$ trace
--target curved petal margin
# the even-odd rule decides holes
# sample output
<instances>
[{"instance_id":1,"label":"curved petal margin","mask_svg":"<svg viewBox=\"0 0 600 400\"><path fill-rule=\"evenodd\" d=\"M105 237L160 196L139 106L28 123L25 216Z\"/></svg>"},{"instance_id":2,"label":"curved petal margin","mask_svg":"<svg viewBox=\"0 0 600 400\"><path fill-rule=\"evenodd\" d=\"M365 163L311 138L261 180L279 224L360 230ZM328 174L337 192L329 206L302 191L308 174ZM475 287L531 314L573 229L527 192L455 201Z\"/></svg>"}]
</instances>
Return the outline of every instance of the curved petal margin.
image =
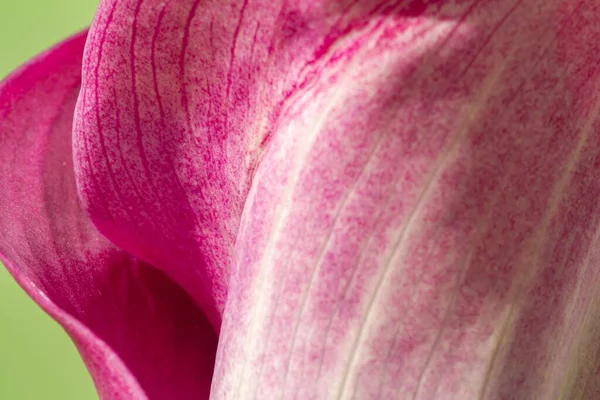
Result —
<instances>
[{"instance_id":1,"label":"curved petal margin","mask_svg":"<svg viewBox=\"0 0 600 400\"><path fill-rule=\"evenodd\" d=\"M95 381L100 397L104 399L199 399L208 398L216 348L216 335L205 317L183 291L160 272L116 248L98 233L82 211L76 192L71 145L72 119L80 87L82 57L86 34L81 33L41 55L8 77L0 86L0 258L18 282L41 307L64 327L74 341Z\"/></svg>"},{"instance_id":2,"label":"curved petal margin","mask_svg":"<svg viewBox=\"0 0 600 400\"><path fill-rule=\"evenodd\" d=\"M74 148L77 181L81 199L98 229L115 244L164 271L186 289L207 314L216 330L220 327L241 216L255 171L278 123L279 115L300 91L320 80L320 72L330 60L325 56L340 46L352 51L348 37L363 41L377 25L379 16L417 13L427 1L351 0L180 0L158 1L130 0L102 0L91 28L83 64L83 86L75 117Z\"/></svg>"}]
</instances>

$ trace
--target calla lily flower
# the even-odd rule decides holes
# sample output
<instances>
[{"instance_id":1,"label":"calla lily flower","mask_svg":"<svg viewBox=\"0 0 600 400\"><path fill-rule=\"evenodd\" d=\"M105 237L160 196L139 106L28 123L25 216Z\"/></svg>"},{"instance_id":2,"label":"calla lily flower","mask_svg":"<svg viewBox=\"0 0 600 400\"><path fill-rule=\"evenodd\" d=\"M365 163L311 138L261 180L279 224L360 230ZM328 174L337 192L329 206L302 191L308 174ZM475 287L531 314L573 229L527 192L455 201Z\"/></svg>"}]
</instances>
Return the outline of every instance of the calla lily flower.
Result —
<instances>
[{"instance_id":1,"label":"calla lily flower","mask_svg":"<svg viewBox=\"0 0 600 400\"><path fill-rule=\"evenodd\" d=\"M600 399L600 3L590 0L205 0L101 0L90 31L76 35L29 62L0 84L0 258L25 291L66 330L77 346L102 399Z\"/></svg>"}]
</instances>

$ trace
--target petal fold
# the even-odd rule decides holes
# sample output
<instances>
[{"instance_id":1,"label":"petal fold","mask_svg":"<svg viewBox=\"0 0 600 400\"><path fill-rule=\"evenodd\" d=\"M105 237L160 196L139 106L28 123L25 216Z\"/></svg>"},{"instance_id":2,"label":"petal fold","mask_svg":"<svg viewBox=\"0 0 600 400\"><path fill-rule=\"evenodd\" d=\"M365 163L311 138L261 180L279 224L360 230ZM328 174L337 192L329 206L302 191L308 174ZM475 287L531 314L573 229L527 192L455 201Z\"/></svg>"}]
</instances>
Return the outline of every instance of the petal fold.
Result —
<instances>
[{"instance_id":1,"label":"petal fold","mask_svg":"<svg viewBox=\"0 0 600 400\"><path fill-rule=\"evenodd\" d=\"M91 30L84 61L82 96L77 109L74 135L75 157L78 187L85 206L99 230L114 243L164 271L185 288L206 312L217 331L221 323L240 219L256 168L270 142L281 115L298 93L317 82L330 54L339 46L350 50L354 40L362 40L375 28L377 16L392 16L399 11L411 15L424 8L423 2L348 1L174 0L163 2L136 0L102 0Z\"/></svg>"},{"instance_id":2,"label":"petal fold","mask_svg":"<svg viewBox=\"0 0 600 400\"><path fill-rule=\"evenodd\" d=\"M94 379L101 399L191 399L208 398L216 348L216 336L207 319L185 292L158 270L118 249L99 234L83 211L77 196L73 166L71 137L73 116L81 82L81 66L86 35L82 33L64 42L30 62L0 84L0 220L0 258L18 282L41 307L64 327L74 341Z\"/></svg>"}]
</instances>

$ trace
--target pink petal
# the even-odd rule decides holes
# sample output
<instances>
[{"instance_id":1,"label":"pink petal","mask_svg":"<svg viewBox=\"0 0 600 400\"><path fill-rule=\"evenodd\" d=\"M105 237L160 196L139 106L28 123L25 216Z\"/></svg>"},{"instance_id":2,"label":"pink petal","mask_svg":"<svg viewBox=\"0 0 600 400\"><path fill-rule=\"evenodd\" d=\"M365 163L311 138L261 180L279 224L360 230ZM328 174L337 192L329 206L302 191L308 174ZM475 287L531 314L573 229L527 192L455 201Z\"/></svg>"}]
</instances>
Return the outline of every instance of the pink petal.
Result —
<instances>
[{"instance_id":1,"label":"pink petal","mask_svg":"<svg viewBox=\"0 0 600 400\"><path fill-rule=\"evenodd\" d=\"M276 121L274 133L254 176L240 225L211 398L218 399L580 399L600 399L600 120L600 4L590 1L549 0L448 1L423 8L421 14L405 15L399 1L397 12L372 15L367 25L359 23L312 63L321 66L316 76L294 92ZM292 62L287 79L301 82L311 67L299 74ZM286 82L276 72L269 83L276 87ZM194 118L207 118L198 108ZM294 51L306 50L296 42Z\"/></svg>"},{"instance_id":2,"label":"pink petal","mask_svg":"<svg viewBox=\"0 0 600 400\"><path fill-rule=\"evenodd\" d=\"M208 397L216 346L216 337L207 320L183 291L160 272L117 249L97 233L82 211L77 197L72 163L71 140L72 118L80 85L81 65L85 34L79 34L35 59L0 84L0 257L13 275L30 296L65 328L74 340L94 378L101 398L106 399L199 399Z\"/></svg>"},{"instance_id":3,"label":"pink petal","mask_svg":"<svg viewBox=\"0 0 600 400\"><path fill-rule=\"evenodd\" d=\"M84 61L83 90L77 111L74 135L76 173L81 196L92 219L101 232L117 245L160 268L185 288L207 313L216 329L220 327L240 219L256 168L278 123L280 113L304 87L312 84L325 66L322 58L349 35L368 36L373 27L370 19L393 12L392 6L380 1L368 1L353 8L354 1L270 1L172 0L164 2L135 0L102 0L92 27ZM418 1L408 11L424 8Z\"/></svg>"}]
</instances>

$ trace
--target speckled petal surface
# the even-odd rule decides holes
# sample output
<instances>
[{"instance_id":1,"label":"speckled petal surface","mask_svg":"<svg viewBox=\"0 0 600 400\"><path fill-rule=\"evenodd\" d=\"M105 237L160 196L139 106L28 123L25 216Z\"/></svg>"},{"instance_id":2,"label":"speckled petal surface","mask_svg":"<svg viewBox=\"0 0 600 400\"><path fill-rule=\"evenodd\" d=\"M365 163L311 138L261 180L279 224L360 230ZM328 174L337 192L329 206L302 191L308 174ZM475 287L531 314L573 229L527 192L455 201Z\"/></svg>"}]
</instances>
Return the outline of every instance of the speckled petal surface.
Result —
<instances>
[{"instance_id":1,"label":"speckled petal surface","mask_svg":"<svg viewBox=\"0 0 600 400\"><path fill-rule=\"evenodd\" d=\"M160 268L186 289L209 316L216 330L220 327L242 211L256 170L280 122L280 115L296 93L318 82L322 71L327 69L326 55L349 35L370 37L372 19L391 15L398 7L395 2L375 1L267 1L175 0L160 2L137 0L102 0L91 30L83 65L83 89L77 109L74 133L74 150L79 193L94 223L113 243ZM423 3L406 4L403 13L411 15L423 8Z\"/></svg>"},{"instance_id":2,"label":"speckled petal surface","mask_svg":"<svg viewBox=\"0 0 600 400\"><path fill-rule=\"evenodd\" d=\"M216 335L203 313L197 309L190 297L161 272L116 248L98 233L82 210L76 191L72 157L71 136L72 120L81 80L81 63L86 35L81 33L39 56L7 78L0 87L0 259L23 288L43 309L61 324L73 339L94 379L101 399L197 399L208 398L216 348Z\"/></svg>"},{"instance_id":3,"label":"speckled petal surface","mask_svg":"<svg viewBox=\"0 0 600 400\"><path fill-rule=\"evenodd\" d=\"M465 399L598 398L598 252L600 132L598 122L600 11L596 2L567 0L229 1L170 0L165 2L104 0L100 4L84 57L82 90L74 120L74 160L79 193L96 227L117 246L154 265L181 285L207 314L220 339L211 397L215 399Z\"/></svg>"},{"instance_id":4,"label":"speckled petal surface","mask_svg":"<svg viewBox=\"0 0 600 400\"><path fill-rule=\"evenodd\" d=\"M512 399L598 399L599 300L600 142L599 109L600 9L596 1L516 0L425 2L416 13L404 13L403 2L343 35L316 61L324 66L315 79L288 99L254 177L240 225L211 399Z\"/></svg>"}]
</instances>

